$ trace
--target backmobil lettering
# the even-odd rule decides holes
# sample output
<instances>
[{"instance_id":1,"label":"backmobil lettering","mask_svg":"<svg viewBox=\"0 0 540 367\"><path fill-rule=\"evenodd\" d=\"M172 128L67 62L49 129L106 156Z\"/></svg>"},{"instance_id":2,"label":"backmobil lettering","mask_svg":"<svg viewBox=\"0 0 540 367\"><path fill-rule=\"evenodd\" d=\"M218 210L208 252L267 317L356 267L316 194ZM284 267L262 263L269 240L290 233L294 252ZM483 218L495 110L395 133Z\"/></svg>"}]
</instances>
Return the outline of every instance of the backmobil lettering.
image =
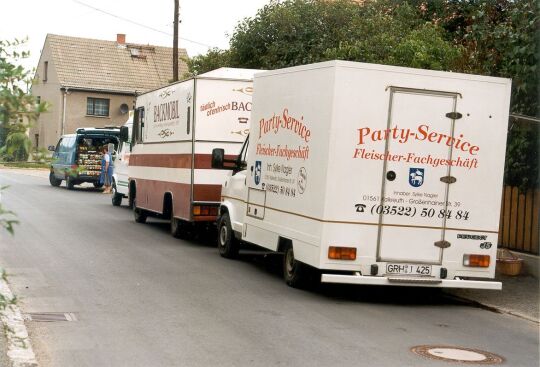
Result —
<instances>
[{"instance_id":1,"label":"backmobil lettering","mask_svg":"<svg viewBox=\"0 0 540 367\"><path fill-rule=\"evenodd\" d=\"M179 116L178 100L168 102L164 103L154 106L154 122L161 122L180 118Z\"/></svg>"}]
</instances>

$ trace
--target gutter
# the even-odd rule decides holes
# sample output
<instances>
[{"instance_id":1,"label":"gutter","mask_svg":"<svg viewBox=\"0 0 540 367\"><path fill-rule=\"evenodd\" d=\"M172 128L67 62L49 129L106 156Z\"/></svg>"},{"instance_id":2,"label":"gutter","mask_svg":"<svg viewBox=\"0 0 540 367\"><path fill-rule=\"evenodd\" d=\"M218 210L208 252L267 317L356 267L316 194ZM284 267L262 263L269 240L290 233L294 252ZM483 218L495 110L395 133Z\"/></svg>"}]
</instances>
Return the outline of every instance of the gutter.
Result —
<instances>
[{"instance_id":1,"label":"gutter","mask_svg":"<svg viewBox=\"0 0 540 367\"><path fill-rule=\"evenodd\" d=\"M64 135L65 126L66 112L67 96L69 92L69 88L62 88L63 90L63 108L61 124L61 135Z\"/></svg>"},{"instance_id":2,"label":"gutter","mask_svg":"<svg viewBox=\"0 0 540 367\"><path fill-rule=\"evenodd\" d=\"M81 87L65 86L64 86L60 88L63 92L68 90L73 91L87 92L96 93L103 93L108 94L117 95L136 96L140 94L142 94L136 91L117 91L102 89L97 89Z\"/></svg>"}]
</instances>

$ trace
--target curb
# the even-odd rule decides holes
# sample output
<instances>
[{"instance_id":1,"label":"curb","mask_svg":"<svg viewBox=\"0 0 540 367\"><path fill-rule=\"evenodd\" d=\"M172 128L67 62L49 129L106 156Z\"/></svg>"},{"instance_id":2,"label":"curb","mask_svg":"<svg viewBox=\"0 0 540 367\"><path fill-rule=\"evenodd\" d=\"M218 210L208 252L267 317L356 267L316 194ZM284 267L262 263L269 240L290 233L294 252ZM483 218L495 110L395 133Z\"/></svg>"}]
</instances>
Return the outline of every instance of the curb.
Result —
<instances>
[{"instance_id":1,"label":"curb","mask_svg":"<svg viewBox=\"0 0 540 367\"><path fill-rule=\"evenodd\" d=\"M38 365L31 345L26 327L22 315L18 306L13 302L15 299L6 281L0 277L0 297L3 297L7 302L6 306L2 309L0 306L0 318L3 324L3 329L6 334L8 343L7 350L7 354L13 367L37 367Z\"/></svg>"},{"instance_id":2,"label":"curb","mask_svg":"<svg viewBox=\"0 0 540 367\"><path fill-rule=\"evenodd\" d=\"M540 324L540 320L525 314L508 309L486 303L482 303L475 300L451 294L446 293L445 296L456 300L465 303L497 313L506 314L526 320L533 323Z\"/></svg>"}]
</instances>

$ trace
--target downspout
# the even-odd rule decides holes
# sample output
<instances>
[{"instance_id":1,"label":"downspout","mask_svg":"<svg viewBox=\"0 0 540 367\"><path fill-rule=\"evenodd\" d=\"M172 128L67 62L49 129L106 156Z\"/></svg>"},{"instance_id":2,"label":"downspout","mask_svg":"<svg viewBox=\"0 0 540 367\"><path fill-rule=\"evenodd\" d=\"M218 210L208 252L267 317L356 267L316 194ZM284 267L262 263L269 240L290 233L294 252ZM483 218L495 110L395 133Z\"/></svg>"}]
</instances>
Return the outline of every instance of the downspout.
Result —
<instances>
[{"instance_id":1,"label":"downspout","mask_svg":"<svg viewBox=\"0 0 540 367\"><path fill-rule=\"evenodd\" d=\"M65 125L66 112L67 96L69 87L64 89L63 98L63 108L61 124L61 135L64 135Z\"/></svg>"}]
</instances>

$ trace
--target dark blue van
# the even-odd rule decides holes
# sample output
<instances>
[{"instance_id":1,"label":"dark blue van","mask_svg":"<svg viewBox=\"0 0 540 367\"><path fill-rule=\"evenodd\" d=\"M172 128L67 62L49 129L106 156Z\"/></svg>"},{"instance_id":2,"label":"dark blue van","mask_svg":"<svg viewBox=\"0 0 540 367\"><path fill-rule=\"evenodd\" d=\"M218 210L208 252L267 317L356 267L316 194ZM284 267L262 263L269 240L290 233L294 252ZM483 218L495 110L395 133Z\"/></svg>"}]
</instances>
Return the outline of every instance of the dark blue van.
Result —
<instances>
[{"instance_id":1,"label":"dark blue van","mask_svg":"<svg viewBox=\"0 0 540 367\"><path fill-rule=\"evenodd\" d=\"M52 186L58 186L65 180L67 189L73 189L73 185L78 185L85 182L91 183L96 187L101 187L99 180L101 171L102 147L109 147L115 150L118 146L120 129L115 127L109 128L78 128L75 134L68 134L61 137L56 147L50 145L49 150L54 151L52 162L50 169L49 181Z\"/></svg>"}]
</instances>

